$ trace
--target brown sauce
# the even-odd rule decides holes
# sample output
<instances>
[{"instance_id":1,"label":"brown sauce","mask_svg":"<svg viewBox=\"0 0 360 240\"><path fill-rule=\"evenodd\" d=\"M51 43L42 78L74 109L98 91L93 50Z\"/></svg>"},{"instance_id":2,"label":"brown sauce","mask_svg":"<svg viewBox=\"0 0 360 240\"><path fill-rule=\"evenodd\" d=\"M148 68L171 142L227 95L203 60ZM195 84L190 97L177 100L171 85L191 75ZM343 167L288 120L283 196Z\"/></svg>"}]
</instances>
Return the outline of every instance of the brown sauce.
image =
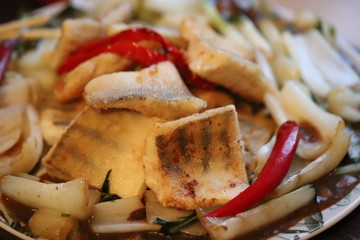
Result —
<instances>
[{"instance_id":1,"label":"brown sauce","mask_svg":"<svg viewBox=\"0 0 360 240\"><path fill-rule=\"evenodd\" d=\"M314 183L317 193L316 201L296 211L284 218L247 235L237 239L240 240L250 239L254 240L261 240L266 239L279 233L285 231L305 217L316 214L321 210L325 209L336 203L349 194L354 187L360 182L360 173L352 173L354 174L334 175L329 175L320 179ZM98 234L94 233L90 230L90 226L88 222L81 222L79 231L81 237L76 240L119 240L138 239L157 240L168 239L178 240L182 239L187 240L202 240L209 239L208 235L197 237L181 233L167 236L159 232L145 232L135 233L113 234ZM2 201L8 211L15 220L20 221L27 222L36 209L30 208L5 196L2 196ZM144 217L142 209L140 212L135 214L137 220L140 216Z\"/></svg>"}]
</instances>

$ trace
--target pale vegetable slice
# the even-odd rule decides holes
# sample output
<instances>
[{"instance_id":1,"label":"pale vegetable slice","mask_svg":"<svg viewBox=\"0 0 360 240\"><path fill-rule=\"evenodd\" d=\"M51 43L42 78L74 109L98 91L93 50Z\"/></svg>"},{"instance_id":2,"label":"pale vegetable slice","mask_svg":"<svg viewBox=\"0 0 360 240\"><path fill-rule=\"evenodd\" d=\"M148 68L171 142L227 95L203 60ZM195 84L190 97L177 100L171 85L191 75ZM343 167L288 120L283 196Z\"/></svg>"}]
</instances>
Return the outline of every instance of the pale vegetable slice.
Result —
<instances>
[{"instance_id":1,"label":"pale vegetable slice","mask_svg":"<svg viewBox=\"0 0 360 240\"><path fill-rule=\"evenodd\" d=\"M359 72L360 72L360 54L357 48L350 43L345 39L338 35L336 35L336 42L337 46L342 53L351 60L351 62L354 68Z\"/></svg>"},{"instance_id":2,"label":"pale vegetable slice","mask_svg":"<svg viewBox=\"0 0 360 240\"><path fill-rule=\"evenodd\" d=\"M26 78L22 75L16 72L8 71L5 76L5 80L4 84L0 89L0 93L1 105L4 106L21 103L24 104L31 102L36 99L36 94L34 85L34 81L32 79Z\"/></svg>"},{"instance_id":3,"label":"pale vegetable slice","mask_svg":"<svg viewBox=\"0 0 360 240\"><path fill-rule=\"evenodd\" d=\"M144 220L131 220L131 215L137 211L141 211L145 207L141 200L138 196L127 198L106 202L99 203L94 206L92 213L92 217L91 228L93 232L100 233L113 233L126 232L149 231L155 231L160 229L162 227L160 225L154 224L149 223Z\"/></svg>"},{"instance_id":4,"label":"pale vegetable slice","mask_svg":"<svg viewBox=\"0 0 360 240\"><path fill-rule=\"evenodd\" d=\"M211 238L219 240L228 240L236 238L255 230L260 229L271 223L281 219L298 209L308 204L313 201L316 193L314 188L308 185L275 199L271 200L251 209L236 215L237 216L226 218L208 218L198 217L210 234ZM198 216L204 215L207 212L202 209L198 209Z\"/></svg>"},{"instance_id":5,"label":"pale vegetable slice","mask_svg":"<svg viewBox=\"0 0 360 240\"><path fill-rule=\"evenodd\" d=\"M325 81L324 77L318 69L316 68L311 60L310 54L305 41L300 36L294 35L286 31L283 35L284 42L291 56L297 64L301 73L303 81L306 83L309 88L314 94L316 96L322 99L326 98L328 94L331 89L331 85Z\"/></svg>"},{"instance_id":6,"label":"pale vegetable slice","mask_svg":"<svg viewBox=\"0 0 360 240\"><path fill-rule=\"evenodd\" d=\"M277 81L278 81L279 85L282 86L284 85L286 81L291 80L299 80L301 79L301 75L299 69L297 65L293 59L287 56L282 54L279 54L274 57L274 59L272 63L272 68Z\"/></svg>"},{"instance_id":7,"label":"pale vegetable slice","mask_svg":"<svg viewBox=\"0 0 360 240\"><path fill-rule=\"evenodd\" d=\"M32 40L37 40L43 38L56 38L60 37L61 33L60 29L41 28L38 28L34 29L30 29L25 31L21 33L21 37L24 39Z\"/></svg>"},{"instance_id":8,"label":"pale vegetable slice","mask_svg":"<svg viewBox=\"0 0 360 240\"><path fill-rule=\"evenodd\" d=\"M22 28L27 27L37 26L46 24L49 20L50 19L46 16L42 15L36 15L38 16L34 16L22 19L0 24L0 36L2 36L2 35L12 31L18 31Z\"/></svg>"},{"instance_id":9,"label":"pale vegetable slice","mask_svg":"<svg viewBox=\"0 0 360 240\"><path fill-rule=\"evenodd\" d=\"M159 218L163 220L172 222L176 221L180 221L192 214L194 212L191 210L179 210L174 208L162 206L159 202L148 202L147 200L146 205L146 210L147 222L151 223L154 221L158 218ZM206 234L207 232L201 224L197 222L182 228L178 231L183 232L189 234L193 236L202 236Z\"/></svg>"},{"instance_id":10,"label":"pale vegetable slice","mask_svg":"<svg viewBox=\"0 0 360 240\"><path fill-rule=\"evenodd\" d=\"M0 154L2 154L8 150L16 144L20 139L21 134L22 130L22 123L23 119L22 112L22 108L23 106L16 105L12 105L12 106L4 108L0 108L0 114L1 118L0 125Z\"/></svg>"},{"instance_id":11,"label":"pale vegetable slice","mask_svg":"<svg viewBox=\"0 0 360 240\"><path fill-rule=\"evenodd\" d=\"M264 36L271 45L272 47L274 52L278 54L284 54L286 51L286 49L279 30L271 19L263 18L257 22L259 29Z\"/></svg>"},{"instance_id":12,"label":"pale vegetable slice","mask_svg":"<svg viewBox=\"0 0 360 240\"><path fill-rule=\"evenodd\" d=\"M328 112L316 105L307 93L303 90L301 85L294 81L287 81L280 93L280 99L282 107L289 117L291 119L296 121L305 126L310 126L316 132L315 136L319 139L308 141L303 138L301 139L296 153L303 158L310 160L312 160L324 153L331 143L332 140L336 133L338 124L344 122L340 117Z\"/></svg>"},{"instance_id":13,"label":"pale vegetable slice","mask_svg":"<svg viewBox=\"0 0 360 240\"><path fill-rule=\"evenodd\" d=\"M33 208L45 208L57 210L63 213L69 214L79 219L86 219L89 213L88 208L89 196L88 183L87 179L76 179L65 183L51 184L43 183L23 178L8 175L3 177L1 184L1 190L3 194L14 200Z\"/></svg>"},{"instance_id":14,"label":"pale vegetable slice","mask_svg":"<svg viewBox=\"0 0 360 240\"><path fill-rule=\"evenodd\" d=\"M267 78L273 89L277 89L279 88L274 75L273 71L267 58L262 51L255 51L255 60L257 64L258 64L262 71L263 75Z\"/></svg>"},{"instance_id":15,"label":"pale vegetable slice","mask_svg":"<svg viewBox=\"0 0 360 240\"><path fill-rule=\"evenodd\" d=\"M206 15L208 19L210 24L214 26L221 34L225 36L225 38L239 45L243 49L238 53L240 53L245 57L249 59L253 59L253 48L252 46L241 32L233 25L229 23L224 20L214 4L209 1L202 1L202 8L203 14L205 14Z\"/></svg>"},{"instance_id":16,"label":"pale vegetable slice","mask_svg":"<svg viewBox=\"0 0 360 240\"><path fill-rule=\"evenodd\" d=\"M360 105L360 93L352 91L351 89L345 88L341 88L330 91L328 98L328 103L329 111L334 113L342 117L347 121L356 122L360 120L360 113L359 109Z\"/></svg>"},{"instance_id":17,"label":"pale vegetable slice","mask_svg":"<svg viewBox=\"0 0 360 240\"><path fill-rule=\"evenodd\" d=\"M28 226L31 232L43 237L50 239L62 240L66 240L69 235L78 227L78 221L77 219L62 212L57 210L49 209L41 208L43 209L39 209L33 214L28 223Z\"/></svg>"},{"instance_id":18,"label":"pale vegetable slice","mask_svg":"<svg viewBox=\"0 0 360 240\"><path fill-rule=\"evenodd\" d=\"M37 113L33 106L27 104L22 111L23 118L22 125L22 131L21 142L12 148L12 150L0 155L0 176L3 176L7 174L19 172L27 172L31 171L38 161L42 152L43 146L43 140L41 134Z\"/></svg>"},{"instance_id":19,"label":"pale vegetable slice","mask_svg":"<svg viewBox=\"0 0 360 240\"><path fill-rule=\"evenodd\" d=\"M273 53L272 49L269 43L265 37L261 34L252 21L248 18L244 16L242 16L242 18L235 23L237 27L245 37L249 43L253 46L253 48L258 50L262 52L265 56L269 58L272 57Z\"/></svg>"},{"instance_id":20,"label":"pale vegetable slice","mask_svg":"<svg viewBox=\"0 0 360 240\"><path fill-rule=\"evenodd\" d=\"M344 123L339 123L336 129L336 133L332 140L331 144L328 150L320 156L306 166L298 172L291 176L285 180L270 194L269 198L274 198L280 196L289 192L297 188L306 184L311 183L333 170L342 160L346 154L350 144L350 140L352 133L344 133Z\"/></svg>"},{"instance_id":21,"label":"pale vegetable slice","mask_svg":"<svg viewBox=\"0 0 360 240\"><path fill-rule=\"evenodd\" d=\"M360 79L359 76L352 68L343 58L328 42L318 30L312 30L302 34L297 35L297 37L302 39L306 45L309 55L312 64L320 71L323 76L325 80L332 88L332 89L337 88L349 87L356 84L360 83Z\"/></svg>"}]
</instances>

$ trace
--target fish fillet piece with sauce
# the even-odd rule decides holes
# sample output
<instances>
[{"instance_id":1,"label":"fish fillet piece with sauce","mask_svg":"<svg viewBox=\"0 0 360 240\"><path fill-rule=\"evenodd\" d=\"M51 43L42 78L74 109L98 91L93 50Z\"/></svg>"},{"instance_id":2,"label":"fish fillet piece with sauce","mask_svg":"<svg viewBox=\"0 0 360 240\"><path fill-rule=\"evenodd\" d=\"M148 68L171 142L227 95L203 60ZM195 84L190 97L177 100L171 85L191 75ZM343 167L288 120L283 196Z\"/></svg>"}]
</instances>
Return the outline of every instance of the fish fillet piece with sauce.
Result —
<instances>
[{"instance_id":1,"label":"fish fillet piece with sauce","mask_svg":"<svg viewBox=\"0 0 360 240\"><path fill-rule=\"evenodd\" d=\"M95 110L87 106L84 111L75 118L62 136L43 159L43 162L50 176L63 180L70 180L76 178L89 178L89 184L97 188L101 188L108 170L112 170L110 177L110 192L118 194L121 197L141 196L145 190L145 177L142 160L145 144L145 140L150 130L158 119L144 116L138 113L127 110Z\"/></svg>"},{"instance_id":2,"label":"fish fillet piece with sauce","mask_svg":"<svg viewBox=\"0 0 360 240\"><path fill-rule=\"evenodd\" d=\"M206 107L206 102L192 95L181 78L175 66L171 62L167 61L151 66L140 71L121 72L104 75L94 79L86 85L84 95L86 102L94 108L125 108L140 112L145 115L158 117L166 119L174 119L190 115L197 112Z\"/></svg>"},{"instance_id":3,"label":"fish fillet piece with sauce","mask_svg":"<svg viewBox=\"0 0 360 240\"><path fill-rule=\"evenodd\" d=\"M243 162L243 145L238 125L237 114L233 105L210 110L173 121L155 124L147 140L144 162L147 186L155 193L160 203L165 206L188 210L200 207L207 207L227 202L241 192L249 185Z\"/></svg>"},{"instance_id":4,"label":"fish fillet piece with sauce","mask_svg":"<svg viewBox=\"0 0 360 240\"><path fill-rule=\"evenodd\" d=\"M261 103L266 92L275 92L270 82L263 74L259 66L244 56L244 54L231 45L216 41L215 34L207 25L197 21L192 18L185 18L182 22L180 28L180 33L189 43L187 51L187 59L191 70L203 78L211 82L224 87L248 100ZM197 34L202 31L202 35ZM203 32L202 29L208 29Z\"/></svg>"}]
</instances>

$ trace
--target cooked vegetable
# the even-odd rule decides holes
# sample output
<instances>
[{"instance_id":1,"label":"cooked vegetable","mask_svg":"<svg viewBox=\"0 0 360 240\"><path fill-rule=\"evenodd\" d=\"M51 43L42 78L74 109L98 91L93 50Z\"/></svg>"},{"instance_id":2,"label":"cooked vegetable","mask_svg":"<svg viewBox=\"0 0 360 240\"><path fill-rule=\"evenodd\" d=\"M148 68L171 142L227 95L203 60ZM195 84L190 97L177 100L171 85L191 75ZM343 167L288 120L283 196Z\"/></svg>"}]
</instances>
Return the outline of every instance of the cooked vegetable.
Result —
<instances>
[{"instance_id":1,"label":"cooked vegetable","mask_svg":"<svg viewBox=\"0 0 360 240\"><path fill-rule=\"evenodd\" d=\"M328 173L333 169L339 164L346 154L349 147L350 141L351 133L344 133L344 123L339 123L336 129L336 133L332 141L330 146L327 151L306 166L297 173L291 176L280 184L270 195L269 198L273 198L281 196L299 187L304 185L315 181L321 177Z\"/></svg>"},{"instance_id":2,"label":"cooked vegetable","mask_svg":"<svg viewBox=\"0 0 360 240\"><path fill-rule=\"evenodd\" d=\"M94 232L99 233L110 233L129 232L146 231L159 230L161 226L154 224L149 223L144 219L135 216L135 220L132 216L135 212L144 210L144 206L139 197L133 197L129 198L125 198L107 202L99 203L94 206L92 213L93 216L91 224L91 228Z\"/></svg>"},{"instance_id":3,"label":"cooked vegetable","mask_svg":"<svg viewBox=\"0 0 360 240\"><path fill-rule=\"evenodd\" d=\"M182 53L182 52L156 32L146 28L132 28L106 38L88 44L78 50L68 58L65 61L59 69L59 73L62 74L70 71L83 62L102 53L108 52L115 53L130 59L146 67L163 61L170 60L178 67L179 71L187 82L196 86L205 88L206 89L213 88L213 85L202 80L191 72ZM144 40L149 41L154 41L162 45L166 54L154 50L145 48L137 43Z\"/></svg>"},{"instance_id":4,"label":"cooked vegetable","mask_svg":"<svg viewBox=\"0 0 360 240\"><path fill-rule=\"evenodd\" d=\"M242 46L242 51L240 52L244 55L243 56L249 59L253 59L253 49L251 45L239 30L233 25L229 23L224 20L213 2L214 1L208 0L202 0L202 2L203 6L202 6L204 14L206 15L211 25L213 25L216 29L217 30L228 39Z\"/></svg>"},{"instance_id":5,"label":"cooked vegetable","mask_svg":"<svg viewBox=\"0 0 360 240\"><path fill-rule=\"evenodd\" d=\"M330 111L340 116L346 120L352 122L356 122L360 121L360 113L359 109L360 105L360 93L352 91L351 89L345 88L341 88L330 91L328 98L328 102L329 110Z\"/></svg>"},{"instance_id":6,"label":"cooked vegetable","mask_svg":"<svg viewBox=\"0 0 360 240\"><path fill-rule=\"evenodd\" d=\"M327 150L332 140L336 133L336 129L339 123L344 122L340 117L330 113L321 108L314 102L300 83L296 81L287 81L278 95L266 95L265 102L272 115L279 125L282 121L290 119L299 122L302 130L302 136L296 153L301 157L308 160L313 160Z\"/></svg>"},{"instance_id":7,"label":"cooked vegetable","mask_svg":"<svg viewBox=\"0 0 360 240\"><path fill-rule=\"evenodd\" d=\"M277 133L275 145L267 161L255 182L234 198L221 207L203 216L204 217L223 217L238 214L250 208L259 202L281 183L288 171L293 160L299 139L299 128L298 124L292 121L288 121L281 125Z\"/></svg>"},{"instance_id":8,"label":"cooked vegetable","mask_svg":"<svg viewBox=\"0 0 360 240\"><path fill-rule=\"evenodd\" d=\"M268 224L276 221L286 216L314 200L315 194L315 189L311 186L307 185L294 191L264 203L258 206L236 215L236 216L228 218L218 218L208 217L204 218L200 217L200 220L210 234L211 238L221 240L226 240L233 239L255 230L262 228ZM208 213L203 209L198 210L198 215L205 215Z\"/></svg>"},{"instance_id":9,"label":"cooked vegetable","mask_svg":"<svg viewBox=\"0 0 360 240\"><path fill-rule=\"evenodd\" d=\"M3 194L14 200L33 208L46 208L60 211L60 212L69 214L79 219L83 220L87 218L89 213L88 208L89 198L88 181L85 179L77 179L64 183L55 184L57 183L48 184L39 182L24 178L16 177L11 175L7 175L2 179L0 188Z\"/></svg>"},{"instance_id":10,"label":"cooked vegetable","mask_svg":"<svg viewBox=\"0 0 360 240\"><path fill-rule=\"evenodd\" d=\"M109 179L111 172L111 170L109 170L106 175L104 182L101 188L101 197L100 202L112 201L118 199L120 199L120 197L116 194L110 192L110 188Z\"/></svg>"},{"instance_id":11,"label":"cooked vegetable","mask_svg":"<svg viewBox=\"0 0 360 240\"><path fill-rule=\"evenodd\" d=\"M271 58L273 55L273 51L269 43L268 42L262 35L251 20L247 17L245 16L241 16L234 24L241 32L245 37L247 40L253 47L255 49L262 52L266 57Z\"/></svg>"},{"instance_id":12,"label":"cooked vegetable","mask_svg":"<svg viewBox=\"0 0 360 240\"><path fill-rule=\"evenodd\" d=\"M304 39L297 35L294 35L286 31L283 36L285 44L291 56L294 60L298 66L301 73L302 79L306 84L309 88L313 94L321 99L325 99L331 89L330 84L326 82L323 76L320 71L316 68L311 60L309 51L305 42Z\"/></svg>"},{"instance_id":13,"label":"cooked vegetable","mask_svg":"<svg viewBox=\"0 0 360 240\"><path fill-rule=\"evenodd\" d=\"M0 154L2 154L14 146L20 139L21 134L22 130L22 123L23 119L22 112L22 106L17 105L13 105L5 108L0 108L1 121L0 126Z\"/></svg>"},{"instance_id":14,"label":"cooked vegetable","mask_svg":"<svg viewBox=\"0 0 360 240\"><path fill-rule=\"evenodd\" d=\"M32 216L29 221L28 225L30 230L34 233L38 235L49 239L64 240L68 239L73 231L78 227L78 220L73 217L63 213L61 211L50 209L41 208L36 211Z\"/></svg>"},{"instance_id":15,"label":"cooked vegetable","mask_svg":"<svg viewBox=\"0 0 360 240\"><path fill-rule=\"evenodd\" d=\"M354 164L350 164L336 168L334 172L335 175L339 175L343 174L354 173L360 172L360 163L352 163Z\"/></svg>"},{"instance_id":16,"label":"cooked vegetable","mask_svg":"<svg viewBox=\"0 0 360 240\"><path fill-rule=\"evenodd\" d=\"M21 107L21 136L18 142L12 148L0 155L0 176L20 172L30 172L38 162L43 149L43 140L41 134L38 117L35 109L32 105L28 104Z\"/></svg>"},{"instance_id":17,"label":"cooked vegetable","mask_svg":"<svg viewBox=\"0 0 360 240\"><path fill-rule=\"evenodd\" d=\"M182 229L182 228L199 221L197 217L195 210L193 213L188 216L183 218L182 220L170 222L159 218L156 218L153 222L154 224L158 224L162 225L162 228L159 230L167 234L172 234L176 233Z\"/></svg>"}]
</instances>

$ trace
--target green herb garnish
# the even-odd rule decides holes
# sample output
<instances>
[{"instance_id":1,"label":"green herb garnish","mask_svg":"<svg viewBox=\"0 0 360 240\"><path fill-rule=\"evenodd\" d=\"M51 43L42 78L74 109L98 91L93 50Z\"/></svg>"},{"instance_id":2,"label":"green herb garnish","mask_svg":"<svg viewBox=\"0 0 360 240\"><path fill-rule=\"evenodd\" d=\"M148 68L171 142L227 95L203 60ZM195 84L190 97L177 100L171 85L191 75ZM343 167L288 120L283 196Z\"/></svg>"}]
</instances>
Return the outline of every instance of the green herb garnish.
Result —
<instances>
[{"instance_id":1,"label":"green herb garnish","mask_svg":"<svg viewBox=\"0 0 360 240\"><path fill-rule=\"evenodd\" d=\"M178 221L168 221L158 218L157 218L151 223L163 225L160 231L164 233L165 234L172 234L176 233L184 227L189 225L193 223L195 223L199 221L195 211L193 213L186 217L182 218L182 220Z\"/></svg>"},{"instance_id":2,"label":"green herb garnish","mask_svg":"<svg viewBox=\"0 0 360 240\"><path fill-rule=\"evenodd\" d=\"M107 173L105 179L101 188L101 195L100 202L112 201L118 199L122 199L116 194L110 193L110 184L109 178L112 170L110 169Z\"/></svg>"}]
</instances>

